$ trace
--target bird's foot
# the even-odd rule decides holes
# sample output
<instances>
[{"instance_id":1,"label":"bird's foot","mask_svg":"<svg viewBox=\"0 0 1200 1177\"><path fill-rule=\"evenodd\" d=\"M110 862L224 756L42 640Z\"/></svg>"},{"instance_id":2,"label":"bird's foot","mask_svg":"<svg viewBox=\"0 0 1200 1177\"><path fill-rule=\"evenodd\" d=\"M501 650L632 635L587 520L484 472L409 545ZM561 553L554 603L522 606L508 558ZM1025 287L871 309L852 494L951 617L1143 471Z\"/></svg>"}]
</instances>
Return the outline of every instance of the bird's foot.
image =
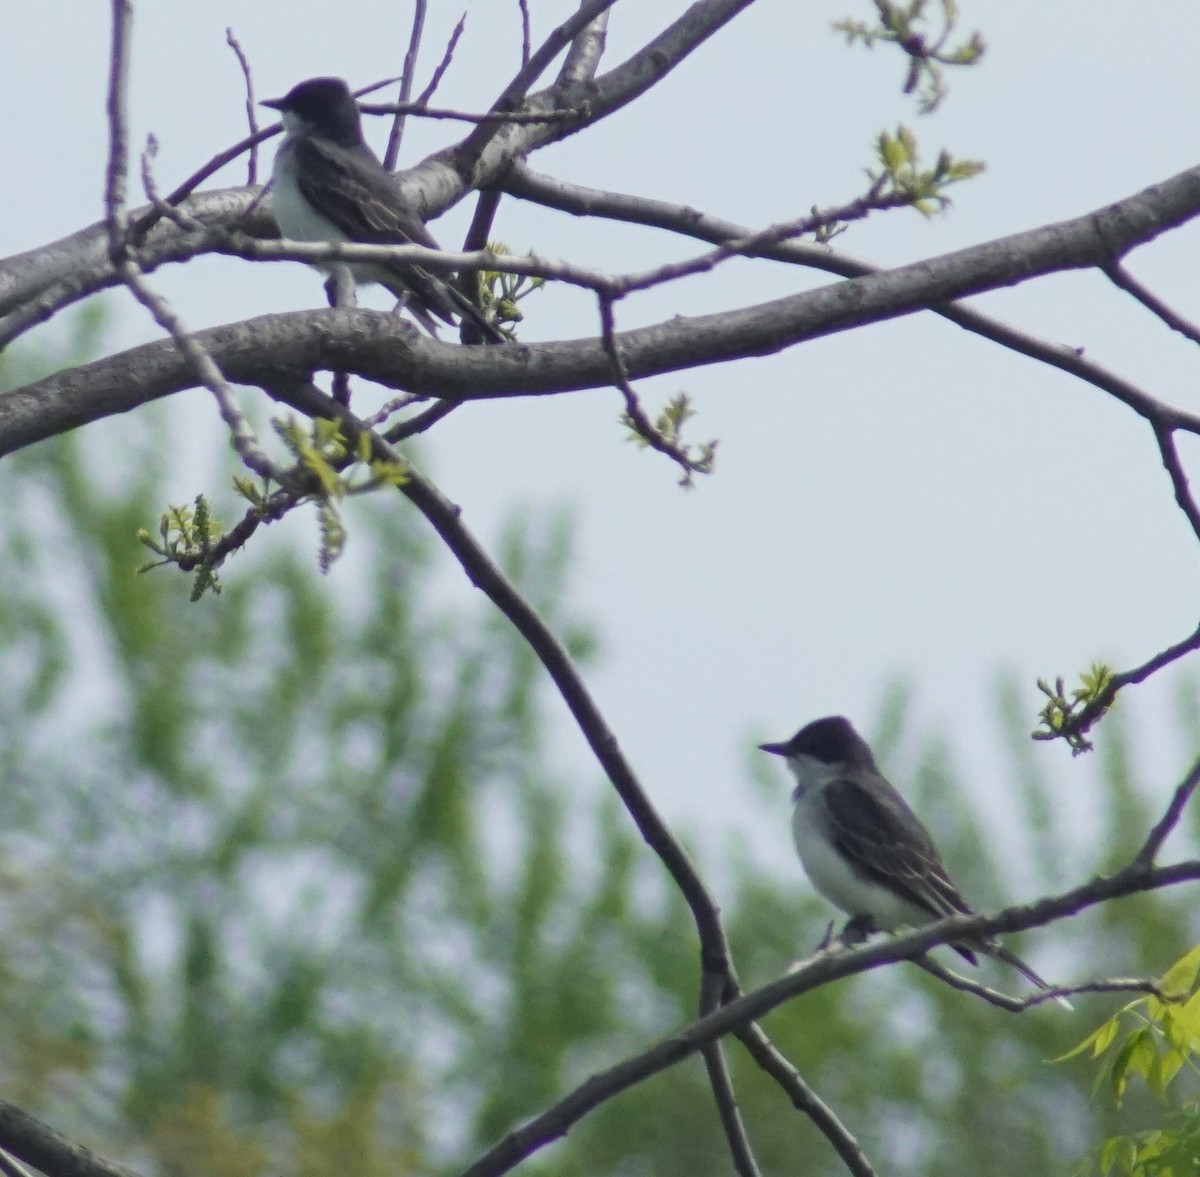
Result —
<instances>
[{"instance_id":1,"label":"bird's foot","mask_svg":"<svg viewBox=\"0 0 1200 1177\"><path fill-rule=\"evenodd\" d=\"M347 267L339 265L330 272L324 284L324 288L330 307L348 307L352 308L357 305L356 288L356 283L352 273Z\"/></svg>"},{"instance_id":2,"label":"bird's foot","mask_svg":"<svg viewBox=\"0 0 1200 1177\"><path fill-rule=\"evenodd\" d=\"M869 914L861 913L852 917L846 924L838 938L842 945L848 948L856 946L864 942L873 934L880 930L873 917Z\"/></svg>"}]
</instances>

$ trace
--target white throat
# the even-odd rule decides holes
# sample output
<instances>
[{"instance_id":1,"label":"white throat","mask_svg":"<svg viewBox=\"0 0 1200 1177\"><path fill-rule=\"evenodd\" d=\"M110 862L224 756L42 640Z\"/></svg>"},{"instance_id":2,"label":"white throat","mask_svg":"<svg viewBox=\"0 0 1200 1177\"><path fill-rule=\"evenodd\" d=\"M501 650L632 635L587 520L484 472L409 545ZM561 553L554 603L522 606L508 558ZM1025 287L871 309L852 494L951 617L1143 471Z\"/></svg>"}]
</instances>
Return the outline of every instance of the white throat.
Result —
<instances>
[{"instance_id":1,"label":"white throat","mask_svg":"<svg viewBox=\"0 0 1200 1177\"><path fill-rule=\"evenodd\" d=\"M810 792L821 788L829 782L843 774L843 766L831 764L805 754L786 756L786 763L796 782L796 786L793 792L793 801L798 802Z\"/></svg>"},{"instance_id":2,"label":"white throat","mask_svg":"<svg viewBox=\"0 0 1200 1177\"><path fill-rule=\"evenodd\" d=\"M281 117L285 135L290 138L302 136L306 130L306 124L294 111L282 111Z\"/></svg>"}]
</instances>

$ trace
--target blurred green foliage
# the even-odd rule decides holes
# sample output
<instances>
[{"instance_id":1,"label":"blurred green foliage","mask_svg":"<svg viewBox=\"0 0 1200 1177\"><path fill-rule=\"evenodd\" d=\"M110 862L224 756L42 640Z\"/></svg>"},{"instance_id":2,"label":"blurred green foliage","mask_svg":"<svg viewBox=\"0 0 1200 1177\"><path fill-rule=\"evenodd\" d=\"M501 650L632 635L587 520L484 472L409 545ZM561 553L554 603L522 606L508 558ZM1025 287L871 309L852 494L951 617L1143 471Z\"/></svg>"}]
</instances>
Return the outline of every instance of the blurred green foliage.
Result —
<instances>
[{"instance_id":1,"label":"blurred green foliage","mask_svg":"<svg viewBox=\"0 0 1200 1177\"><path fill-rule=\"evenodd\" d=\"M189 606L186 577L133 574L142 557L136 535L163 505L171 430L153 413L7 458L0 472L0 1094L115 1159L179 1176L452 1173L506 1131L601 1068L689 1021L696 1004L697 949L687 909L600 781L567 779L549 751L549 698L532 654L485 602L446 603L447 566L417 516L393 493L354 504L347 562L322 579L300 527L276 527L226 571L229 592ZM1132 1092L1121 1112L1091 1098L1088 1065L1045 1066L1089 1029L1052 1007L1014 1018L905 967L881 970L811 994L771 1014L765 1026L887 1174L957 1177L1060 1172L1099 1141L1157 1114ZM1003 880L1019 878L1025 896L1102 868L1131 851L1158 807L1135 783L1133 742L1118 714L1107 719L1096 825L1085 838L1030 754L1026 719L1009 684L998 699L1013 785L1001 800L1024 830L1000 846L956 779L945 743L914 734L900 690L886 696L875 730L881 757L931 825L965 891L990 908L1011 899ZM701 1177L731 1168L698 1059L609 1102L524 1169L538 1174ZM1198 937L1195 917L1183 897L1140 895L1014 945L1051 977L1159 971ZM830 913L793 870L779 878L737 844L726 861L711 862L743 982L767 981L818 938ZM728 1053L752 1140L767 1174L842 1172L827 1144L731 1042ZM595 643L563 606L570 543L567 520L516 515L503 542L505 566L582 659ZM1086 1003L1088 1014L1116 1009L1116 998Z\"/></svg>"}]
</instances>

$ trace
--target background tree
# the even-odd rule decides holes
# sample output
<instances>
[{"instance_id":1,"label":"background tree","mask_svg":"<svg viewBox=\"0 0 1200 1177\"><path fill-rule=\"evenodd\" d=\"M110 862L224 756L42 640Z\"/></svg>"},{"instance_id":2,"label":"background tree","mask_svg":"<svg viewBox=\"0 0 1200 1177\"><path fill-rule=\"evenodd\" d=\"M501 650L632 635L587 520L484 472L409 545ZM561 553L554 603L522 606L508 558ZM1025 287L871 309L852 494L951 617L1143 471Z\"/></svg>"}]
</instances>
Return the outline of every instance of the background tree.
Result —
<instances>
[{"instance_id":1,"label":"background tree","mask_svg":"<svg viewBox=\"0 0 1200 1177\"><path fill-rule=\"evenodd\" d=\"M386 444L412 431L413 423L389 424L390 440L365 431L357 392L354 415L342 410L310 380L314 370L343 371L380 380L385 385L440 398L436 408L419 416L419 425L434 424L448 409L475 395L562 391L588 384L613 382L622 390L630 425L645 442L670 455L687 473L696 473L708 463L704 446L693 447L678 433L686 408L680 401L654 425L630 382L641 374L762 351L872 319L931 305L1016 348L1054 362L1114 393L1150 419L1180 502L1189 518L1196 516L1174 453L1172 431L1191 428L1190 418L1074 356L961 310L941 306L945 300L1064 265L1110 263L1113 252L1137 243L1190 215L1192 178L1187 175L1097 218L1085 218L1052 234L1042 233L906 270L862 280L849 288L856 294L853 309L847 309L842 286L788 298L747 313L728 311L707 321L676 320L641 332L617 334L610 323L613 304L639 284L662 284L684 272L678 268L657 270L652 276L626 281L586 272L581 268L508 260L493 255L480 260L500 273L505 267L552 278L569 277L597 293L603 337L588 344L535 344L487 351L419 341L395 317L369 311L310 312L188 335L143 275L165 256L176 258L217 250L264 257L272 251L240 235L247 228L270 233L263 205L247 190L191 199L187 215L208 218L209 223L163 218L143 241L137 227L125 220L120 178L127 150L121 81L129 57L122 32L126 7L118 4L111 90L111 144L108 223L62 247L35 251L8 264L7 339L16 338L25 328L78 297L121 281L153 312L173 339L86 366L77 366L68 373L26 383L4 399L5 418L0 434L6 452L145 401L147 395L163 395L201 381L219 400L242 457L259 474L269 475L266 489L243 483L244 494L253 501L241 530L224 546L201 512L190 517L177 513L174 530L168 529L169 555L201 572L200 585L205 586L220 557L242 544L260 518L272 518L304 500L320 504L327 558L333 557L342 523L342 498L362 484L347 477L382 483L401 482L399 490L420 508L477 582L494 599L546 665L595 748L600 760L643 835L666 861L688 898L705 943L701 986L703 1008L711 1008L737 991L715 910L674 840L648 805L628 766L584 692L580 680L535 613L494 567L431 484ZM376 788L395 761L376 753L372 775L372 737L357 728L337 729L338 698L352 696L360 662L397 628L390 613L373 628L376 642L356 647L336 627L327 631L310 602L310 589L290 596L290 577L259 574L284 603L284 615L293 622L280 647L271 647L264 630L242 619L242 628L228 646L214 636L193 632L195 625L182 627L172 640L166 622L154 623L155 609L137 601L126 632L117 635L133 656L164 646L173 657L152 671L148 663L131 662L133 683L147 685L133 696L137 703L132 749L180 793L170 808L156 811L153 804L138 804L135 816L156 815L130 842L144 852L154 831L180 825L203 834L209 826L187 801L217 793L215 778L234 789L233 804L224 815L218 805L213 827L219 849L212 866L218 869L201 889L205 909L181 919L180 960L188 1000L181 1003L177 1039L192 1044L191 1059L172 1071L151 1063L139 1098L131 1098L133 1133L141 1146L152 1137L151 1126L164 1125L167 1154L181 1164L179 1152L195 1159L197 1136L187 1137L190 1124L208 1143L220 1108L214 1073L229 1069L215 1037L225 1021L233 1031L230 1055L253 1039L251 1022L267 1009L275 1026L290 1029L313 996L305 990L315 989L310 939L295 947L262 943L270 959L296 960L284 972L301 984L281 997L282 1010L276 1011L274 1000L251 1001L240 1023L235 1015L238 956L222 943L212 909L226 908L235 922L248 911L243 896L228 889L234 874L272 864L270 854L261 855L272 831L263 810L269 780L278 786L286 780L289 792L305 793L305 778L316 762L305 751L326 745L319 732L339 750L332 763L339 768L344 743L364 758L365 769L355 759L346 762L367 783L354 782L359 822L375 801L356 790ZM535 180L512 162L542 142L584 122L594 122L640 91L646 66L681 59L744 5L698 4L654 45L588 84L586 107L571 105L574 88L596 69L603 42L593 21L598 18L600 4L582 8L575 26L559 34L562 46L571 45L558 88L528 101L534 120L496 134L481 122L452 155L459 181L445 174L444 159L430 162L410 178L415 191L422 182L442 187L436 198L426 193L428 206L453 199L473 185L495 185L503 180L509 192L560 202L586 199L594 211L597 195L566 192L561 185L539 189ZM427 809L404 813L404 824L415 832L400 840L415 860L446 839L447 856L431 876L436 887L448 868L455 876L448 909L433 905L430 917L444 936L450 916L461 915L460 906L473 904L476 922L469 926L484 941L496 926L485 901L498 899L506 917L514 912L528 922L503 939L509 952L514 942L524 946L552 910L545 880L553 875L553 828L525 843L515 836L514 856L530 866L523 883L519 868L507 879L478 871L479 850L454 799L456 774L426 790ZM769 248L787 259L820 265L844 274L862 273L862 266L820 248L779 242L797 233L827 236L841 222L871 208L913 204L934 206L947 183L965 178L975 169L949 158L921 166L913 138L902 130L880 138L877 176L864 198L841 206L833 213L814 214L752 242L742 231L710 224L701 227L717 237L738 242L729 252L752 254ZM463 1149L469 1155L550 1098L550 1093L566 1090L590 1068L614 1058L610 1038L593 1055L586 1036L569 1050L538 1033L539 1020L558 997L524 990L514 1017L499 1027L501 1039L520 1056L536 1045L538 1058L519 1060L518 1082L501 1075L484 1096L478 1094L479 1135ZM188 677L185 651L194 647L215 654L248 646L257 672L271 671L272 686L278 688L271 714L250 710L242 718L241 736L198 735L205 759L190 758L182 748L163 740L158 728L181 725L188 710L202 717L206 683L223 687L215 692L223 709L231 692L216 667L195 667L195 679ZM316 420L337 424L336 434L329 426L292 426L283 429L284 447L271 454L253 434L225 379L257 386ZM390 1098L393 1075L383 1064L360 1085L362 1066L370 1072L373 1049L363 1049L361 1026L352 1023L345 1057L352 1057L349 1088L337 1089L329 1098L359 1115L379 1109L374 1099ZM677 904L663 900L664 917L635 940L637 968L655 970L671 955L673 942L695 975L695 945L688 938ZM64 498L90 514L86 536L100 535L109 525L131 530L146 520L133 519L129 507L107 515L96 509L92 486L99 474L64 463ZM902 28L903 13L884 11L911 58L913 80L931 86L950 49L948 41L920 40ZM123 998L137 1015L148 999L141 996L148 987L139 977L136 958L122 948L121 921L110 915L101 922L114 933L114 971ZM400 878L374 882L368 893L377 903L410 898L404 887L417 876L394 846L394 832L381 854ZM1078 741L1085 739L1088 723L1109 701L1112 683L1103 676L1096 676L1082 719L1064 714L1048 715ZM274 1055L268 1040L251 1060L262 1067L264 1058L278 1060L265 1077L278 1083L280 1070L308 1065L325 1079L324 1053L298 1048L300 1060ZM573 922L589 933L570 943L577 955L600 942L596 927L621 911L620 894L606 895L602 906L594 910L590 928L585 912ZM310 873L330 875L354 894L356 887L326 870L325 855L336 859L337 840L327 843L330 828L339 828L320 819L321 849L316 862L296 866L302 885ZM501 726L495 744L522 754L517 776L527 771L536 747L522 741L523 727L518 709L511 728ZM325 705L319 710L313 706L311 685L322 669L344 666L349 685L318 700ZM457 725L445 720L448 742L466 742L490 730L489 722L468 708ZM462 681L457 684L466 692L476 676L483 680L482 697L494 698L495 685L486 676L505 659L479 655L474 671L465 657ZM627 1049L643 1046L695 1005L695 992L687 992L675 1019L654 1017ZM272 1163L269 1148L250 1136L238 1136L240 1168ZM647 208L643 203L639 215L661 219L670 214L674 228L696 232L696 221L684 209ZM318 914L314 922L320 924L324 905L335 912L339 894L325 895L321 886L299 888ZM514 791L514 803L545 821L546 797ZM854 1143L826 1119L824 1132L860 1170L865 1162L848 1155ZM894 1142L902 1137L899 1118L889 1122L886 1106L874 1122L880 1125L880 1139ZM408 1127L402 1146L413 1151L423 1145L418 1128L427 1128L429 1117L416 1126L400 1118L391 1125ZM725 1134L736 1153L746 1147L725 1100ZM296 913L287 908L263 911L262 921L280 923L295 931ZM780 1069L777 1055L775 1078L783 1077L792 1099L810 1099L806 1088ZM34 698L48 698L56 682L47 668L35 678ZM878 948L836 966L847 970L882 962ZM603 1115L617 1115L644 1096L642 1088L616 1100ZM139 876L153 878L156 870L177 878L163 863L146 863L133 856ZM724 1085L721 1060L709 1052L710 1079L720 1095ZM830 1090L846 1089L844 1051L837 1056L835 1071L841 1078L827 1077ZM345 475L343 463L347 457L370 459L367 474ZM406 567L417 558L407 553L412 540L391 542L390 533L383 533L389 556L394 549L404 553ZM135 502L144 516L151 474L125 503ZM502 109L511 110L529 87L523 82L508 90ZM925 1133L912 1148L914 1163L936 1164L932 1155L917 1155L929 1145ZM175 850L169 863L185 880L189 875L187 856ZM906 940L882 951L895 954L916 950L925 942ZM436 1161L441 1147L449 1155L455 1145L430 1137L428 1151ZM173 1100L170 1088L181 1076L191 1082L182 1100ZM608 203L612 214L630 215L632 206L617 196ZM481 200L475 236L489 218L492 198ZM297 1120L308 1127L319 1120L301 1100ZM920 1077L924 1089L943 1079L951 1087L955 1073ZM304 657L294 667L281 660L293 643ZM545 121L547 104L568 111L567 119ZM336 792L324 780L310 785L321 800ZM215 1150L204 1165L232 1155L234 1142ZM294 817L283 824L306 841L305 823ZM435 1086L440 1096L458 1094L446 1075ZM106 613L115 610L120 593L101 595ZM336 1032L320 1043L337 1055L341 1043ZM522 648L510 657L530 672L529 654ZM1036 921L1037 913L1007 916L1009 924ZM578 987L578 957L569 955L571 982ZM688 1136L712 1156L700 1129ZM623 1002L617 1020L628 1031L631 1020ZM700 270L721 261L711 255L693 263ZM87 1035L74 1032L64 1038L90 1047ZM144 1033L146 1018L130 1017L137 1034ZM680 1082L675 1073L644 1088ZM382 1037L384 1028L367 1018L368 1031ZM535 990L546 974L537 971L528 974ZM669 1117L660 1113L647 1122L658 1129ZM1121 824L1133 850L1140 839L1129 836L1132 825ZM744 1172L753 1164L745 1154L737 1162ZM621 855L609 851L609 864L620 866ZM32 630L53 635L44 620ZM757 1040L759 1062L764 1060L765 1041ZM913 1013L917 1021L928 1021L927 1010ZM511 1043L515 1026L528 1030ZM389 726L384 744L398 738ZM435 1006L423 1025L434 1026ZM522 1103L530 1093L547 1099ZM1058 704L1060 713L1070 709L1069 699ZM232 931L235 946L247 938ZM1126 880L1131 888L1139 881L1131 873ZM478 978L486 993L486 970ZM564 1074L568 1061L578 1073ZM970 1094L978 1097L981 1086L971 1086ZM74 830L79 822L54 827ZM514 967L529 969L526 957ZM430 266L442 264L437 259L423 259ZM941 1001L952 995L935 989ZM345 652L362 651L359 661ZM579 1015L578 1025L587 1028L587 1019ZM292 250L290 256L317 256ZM93 810L87 820L99 827ZM247 764L259 770L251 779ZM426 750L433 769L440 766ZM498 779L505 779L501 757ZM714 1124L706 1131L716 1140Z\"/></svg>"},{"instance_id":2,"label":"background tree","mask_svg":"<svg viewBox=\"0 0 1200 1177\"><path fill-rule=\"evenodd\" d=\"M101 441L69 437L6 462L0 494L5 768L0 1076L7 1096L96 1148L144 1168L184 1174L323 1172L350 1163L365 1173L458 1172L503 1133L606 1064L692 1017L696 951L685 908L605 790L563 775L546 748L548 698L528 649L488 608L450 612L435 602L438 554L413 514L372 498L355 511L354 534L364 538L353 597L316 572L307 540L281 532L246 558L236 590L186 609L187 585L162 575L134 577L137 520L162 491L151 455L173 424L163 412ZM1092 1096L1088 1065L1044 1066L1074 1035L1056 1008L1011 1018L907 967L826 987L772 1014L764 1026L817 1090L843 1110L882 1171L928 1175L1058 1171L1099 1138L1157 1122L1140 1091L1122 1120ZM728 1162L701 1068L689 1063L625 1093L582 1122L541 1166L550 1172L727 1172ZM1114 716L1101 779L1108 813L1089 853L1081 852L1066 816L1048 811L1013 684L1002 688L1013 787L1030 819L1025 846L1041 891L1116 865L1129 851L1128 829L1154 812L1129 772L1138 750ZM941 739L914 731L903 689L881 700L875 744L936 830L967 891L1004 897L1006 885ZM820 933L830 911L789 872L764 872L752 848L738 841L704 871L731 880L725 917L734 954L747 980L767 980ZM1056 928L1052 958L1150 973L1197 934L1185 896L1142 896ZM746 1056L734 1055L733 1076L762 1171L843 1172L841 1163ZM562 610L567 572L566 520L513 520L504 563L587 663L594 639ZM82 669L106 686L102 705L78 687Z\"/></svg>"}]
</instances>

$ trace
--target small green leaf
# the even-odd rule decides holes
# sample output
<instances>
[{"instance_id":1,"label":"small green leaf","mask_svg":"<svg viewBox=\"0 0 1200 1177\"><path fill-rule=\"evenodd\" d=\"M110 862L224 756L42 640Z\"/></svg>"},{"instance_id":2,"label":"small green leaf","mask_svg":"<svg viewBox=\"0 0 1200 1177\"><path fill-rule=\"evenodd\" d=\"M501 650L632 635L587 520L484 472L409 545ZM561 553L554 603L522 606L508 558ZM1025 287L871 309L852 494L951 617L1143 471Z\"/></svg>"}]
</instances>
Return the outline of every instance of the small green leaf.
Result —
<instances>
[{"instance_id":1,"label":"small green leaf","mask_svg":"<svg viewBox=\"0 0 1200 1177\"><path fill-rule=\"evenodd\" d=\"M1125 1173L1131 1173L1137 1158L1137 1152L1135 1144L1129 1137L1120 1136L1111 1138L1105 1142L1100 1155L1100 1171L1107 1176L1118 1162Z\"/></svg>"},{"instance_id":2,"label":"small green leaf","mask_svg":"<svg viewBox=\"0 0 1200 1177\"><path fill-rule=\"evenodd\" d=\"M1053 1063L1058 1063L1077 1056L1090 1048L1094 1059L1109 1048L1114 1040L1119 1030L1119 1015L1108 1019L1067 1052L1049 1060Z\"/></svg>"},{"instance_id":3,"label":"small green leaf","mask_svg":"<svg viewBox=\"0 0 1200 1177\"><path fill-rule=\"evenodd\" d=\"M1192 992L1200 975L1200 945L1197 945L1170 967L1160 980L1159 987L1166 995L1181 997Z\"/></svg>"},{"instance_id":4,"label":"small green leaf","mask_svg":"<svg viewBox=\"0 0 1200 1177\"><path fill-rule=\"evenodd\" d=\"M1168 1087L1187 1060L1186 1055L1175 1049L1170 1049L1156 1056L1147 1076L1147 1083L1153 1093L1161 1099L1165 1100Z\"/></svg>"}]
</instances>

